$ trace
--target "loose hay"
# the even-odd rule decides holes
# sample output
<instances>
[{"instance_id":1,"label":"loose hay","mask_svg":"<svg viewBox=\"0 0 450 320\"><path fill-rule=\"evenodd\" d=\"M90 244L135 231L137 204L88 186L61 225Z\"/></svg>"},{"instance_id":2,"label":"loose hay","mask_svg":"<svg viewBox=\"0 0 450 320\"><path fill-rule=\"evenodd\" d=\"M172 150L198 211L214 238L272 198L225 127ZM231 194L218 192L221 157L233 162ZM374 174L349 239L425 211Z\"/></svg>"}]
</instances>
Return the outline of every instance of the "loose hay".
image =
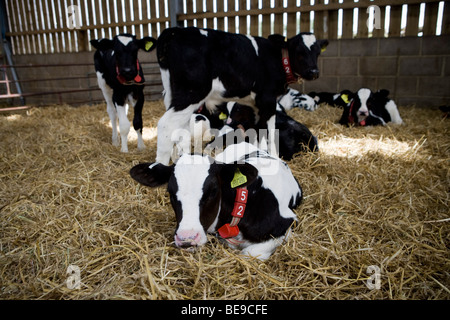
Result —
<instances>
[{"instance_id":1,"label":"loose hay","mask_svg":"<svg viewBox=\"0 0 450 320\"><path fill-rule=\"evenodd\" d=\"M138 185L127 174L132 165L154 159L156 150L155 127L165 107L159 102L146 103L144 110L144 139L148 147L142 154L136 151L136 139L130 138L130 154L123 154L110 144L111 134L105 106L72 108L67 106L33 109L26 114L1 116L0 223L0 298L7 299L445 299L450 299L449 218L450 155L449 124L435 109L399 108L406 125L368 128L345 128L336 124L342 111L323 105L314 113L294 109L290 114L308 126L319 139L320 153L298 156L288 163L304 189L304 202L296 211L299 221L286 245L280 247L267 262L244 258L211 236L208 244L193 253L173 247L175 220L165 188L149 189ZM366 269L373 265L381 269L381 288L370 290L366 284L371 275ZM80 289L71 289L67 282L69 265L80 267Z\"/></svg>"}]
</instances>

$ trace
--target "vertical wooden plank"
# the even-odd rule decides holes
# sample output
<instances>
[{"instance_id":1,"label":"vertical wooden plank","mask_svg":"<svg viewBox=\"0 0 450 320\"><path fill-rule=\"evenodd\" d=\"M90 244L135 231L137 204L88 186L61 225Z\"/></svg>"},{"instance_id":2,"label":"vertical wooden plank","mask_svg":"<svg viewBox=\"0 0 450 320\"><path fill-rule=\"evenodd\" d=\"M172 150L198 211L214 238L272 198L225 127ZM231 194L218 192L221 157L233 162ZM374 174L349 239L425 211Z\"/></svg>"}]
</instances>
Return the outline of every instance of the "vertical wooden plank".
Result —
<instances>
[{"instance_id":1,"label":"vertical wooden plank","mask_svg":"<svg viewBox=\"0 0 450 320\"><path fill-rule=\"evenodd\" d=\"M407 19L407 23L405 33L406 36L417 36L418 34L419 15L420 13L420 4L415 4L413 5L408 5Z\"/></svg>"},{"instance_id":2,"label":"vertical wooden plank","mask_svg":"<svg viewBox=\"0 0 450 320\"><path fill-rule=\"evenodd\" d=\"M186 0L186 14L192 14L193 12L193 0ZM186 20L187 27L194 26L194 22L191 18L191 20Z\"/></svg>"},{"instance_id":3,"label":"vertical wooden plank","mask_svg":"<svg viewBox=\"0 0 450 320\"><path fill-rule=\"evenodd\" d=\"M300 15L300 32L310 32L310 13L308 12L301 12ZM301 5L308 5L310 4L310 0L302 0Z\"/></svg>"},{"instance_id":4,"label":"vertical wooden plank","mask_svg":"<svg viewBox=\"0 0 450 320\"><path fill-rule=\"evenodd\" d=\"M52 30L53 28L53 17L51 9L52 4L52 0L45 0L45 8L47 20L47 26L48 30ZM56 35L53 31L49 31L49 41L50 51L51 53L55 53L57 52Z\"/></svg>"},{"instance_id":5,"label":"vertical wooden plank","mask_svg":"<svg viewBox=\"0 0 450 320\"><path fill-rule=\"evenodd\" d=\"M359 8L358 13L357 33L356 38L368 38L368 32L367 21L369 16L366 10L368 9L364 7L363 8Z\"/></svg>"},{"instance_id":6,"label":"vertical wooden plank","mask_svg":"<svg viewBox=\"0 0 450 320\"><path fill-rule=\"evenodd\" d=\"M59 24L61 28L65 28L66 26L66 22L64 18L65 16L65 8L64 6L65 0L57 0L58 10ZM68 32L61 32L61 38L62 52L66 52L68 51L69 41L69 37Z\"/></svg>"},{"instance_id":7,"label":"vertical wooden plank","mask_svg":"<svg viewBox=\"0 0 450 320\"><path fill-rule=\"evenodd\" d=\"M131 14L131 5L129 0L123 0L124 20L125 23L132 21ZM126 30L125 32L130 34L134 34L134 30L133 26L124 26L124 30Z\"/></svg>"},{"instance_id":8,"label":"vertical wooden plank","mask_svg":"<svg viewBox=\"0 0 450 320\"><path fill-rule=\"evenodd\" d=\"M290 38L296 35L297 25L296 13L288 13L287 22L287 37ZM296 0L288 0L288 8L295 8L296 6Z\"/></svg>"},{"instance_id":9,"label":"vertical wooden plank","mask_svg":"<svg viewBox=\"0 0 450 320\"><path fill-rule=\"evenodd\" d=\"M136 35L137 39L140 39L145 36L142 33L141 26L142 28L141 22L142 18L141 5L141 0L135 0L133 3L133 11L135 27L135 32L134 34Z\"/></svg>"},{"instance_id":10,"label":"vertical wooden plank","mask_svg":"<svg viewBox=\"0 0 450 320\"><path fill-rule=\"evenodd\" d=\"M385 25L385 18L386 6L380 6L380 29L376 29L375 26L372 32L372 37L379 38L380 38L384 37Z\"/></svg>"},{"instance_id":11,"label":"vertical wooden plank","mask_svg":"<svg viewBox=\"0 0 450 320\"><path fill-rule=\"evenodd\" d=\"M342 39L349 39L353 38L353 9L344 9L343 11L342 26ZM353 2L353 0L344 0L344 2Z\"/></svg>"},{"instance_id":12,"label":"vertical wooden plank","mask_svg":"<svg viewBox=\"0 0 450 320\"><path fill-rule=\"evenodd\" d=\"M236 24L235 13L237 10L236 11L235 1L233 0L227 0L228 4L228 15L227 13L228 21L228 32L232 33L236 33Z\"/></svg>"},{"instance_id":13,"label":"vertical wooden plank","mask_svg":"<svg viewBox=\"0 0 450 320\"><path fill-rule=\"evenodd\" d=\"M323 39L324 37L324 11L315 11L314 14L314 32L315 36L319 39ZM324 0L317 0L314 5L316 6L318 5L323 6L324 4Z\"/></svg>"},{"instance_id":14,"label":"vertical wooden plank","mask_svg":"<svg viewBox=\"0 0 450 320\"><path fill-rule=\"evenodd\" d=\"M38 16L40 20L40 30L45 31L42 35L43 41L43 52L47 54L50 50L49 49L50 40L49 42L49 35L45 32L47 29L45 21L45 10L43 2L43 0L36 0L36 11L38 12Z\"/></svg>"},{"instance_id":15,"label":"vertical wooden plank","mask_svg":"<svg viewBox=\"0 0 450 320\"><path fill-rule=\"evenodd\" d=\"M247 34L247 16L240 16L239 18L238 16L239 26L239 33L243 34ZM245 0L239 0L239 11L247 10L247 1Z\"/></svg>"},{"instance_id":16,"label":"vertical wooden plank","mask_svg":"<svg viewBox=\"0 0 450 320\"><path fill-rule=\"evenodd\" d=\"M55 20L56 28L64 28L64 24L62 23L61 14L61 3L60 5L61 0L56 0L58 1L53 1L53 4L55 12ZM59 52L61 53L65 51L64 42L65 44L65 38L64 40L65 35L63 31L58 33L59 45Z\"/></svg>"},{"instance_id":17,"label":"vertical wooden plank","mask_svg":"<svg viewBox=\"0 0 450 320\"><path fill-rule=\"evenodd\" d=\"M12 12L14 17L14 21L15 29L13 30L21 31L19 32L25 31L23 27L22 18L20 11L20 4L19 0L15 0L12 8ZM17 36L15 37L16 43L16 50L17 54L25 54L24 41L24 37L22 36Z\"/></svg>"},{"instance_id":18,"label":"vertical wooden plank","mask_svg":"<svg viewBox=\"0 0 450 320\"><path fill-rule=\"evenodd\" d=\"M443 17L442 26L442 30L441 34L444 35L449 35L450 33L450 1L445 1L444 4Z\"/></svg>"},{"instance_id":19,"label":"vertical wooden plank","mask_svg":"<svg viewBox=\"0 0 450 320\"><path fill-rule=\"evenodd\" d=\"M437 18L439 3L426 3L425 8L425 17L424 21L423 34L424 36L431 35L435 35L436 33Z\"/></svg>"},{"instance_id":20,"label":"vertical wooden plank","mask_svg":"<svg viewBox=\"0 0 450 320\"><path fill-rule=\"evenodd\" d=\"M258 15L256 14L252 15L250 15L250 35L257 36L258 36ZM250 10L257 9L258 7L258 0L249 0L250 6Z\"/></svg>"},{"instance_id":21,"label":"vertical wooden plank","mask_svg":"<svg viewBox=\"0 0 450 320\"><path fill-rule=\"evenodd\" d=\"M158 18L162 18L166 17L165 7L164 2L164 0L159 0L159 13ZM163 32L161 31L165 29L165 22L160 22L158 23L159 27L159 32ZM201 10L201 7L200 8ZM158 35L159 37L159 34Z\"/></svg>"},{"instance_id":22,"label":"vertical wooden plank","mask_svg":"<svg viewBox=\"0 0 450 320\"><path fill-rule=\"evenodd\" d=\"M332 40L338 38L338 10L328 10L327 13L327 28L326 32L324 29L324 38ZM329 3L332 4L340 2L337 0L331 0Z\"/></svg>"},{"instance_id":23,"label":"vertical wooden plank","mask_svg":"<svg viewBox=\"0 0 450 320\"><path fill-rule=\"evenodd\" d=\"M21 4L20 7L21 9L20 14L22 17L22 18L24 25L24 30L29 31L31 31L28 21L26 11L26 7L24 1L22 0L20 4ZM31 42L30 35L26 35L24 41L25 39L25 44L24 49L28 54L32 53L31 46Z\"/></svg>"},{"instance_id":24,"label":"vertical wooden plank","mask_svg":"<svg viewBox=\"0 0 450 320\"><path fill-rule=\"evenodd\" d=\"M52 28L57 29L58 27L58 17L56 8L57 4L56 5L55 1L50 1L51 10L52 22ZM61 45L60 34L57 32L54 33L55 44L54 42L55 51L56 53L60 53L62 48Z\"/></svg>"},{"instance_id":25,"label":"vertical wooden plank","mask_svg":"<svg viewBox=\"0 0 450 320\"><path fill-rule=\"evenodd\" d=\"M282 13L280 14L274 14L273 33L276 34L283 34L283 15ZM283 0L274 0L274 8L279 8L283 7Z\"/></svg>"},{"instance_id":26,"label":"vertical wooden plank","mask_svg":"<svg viewBox=\"0 0 450 320\"><path fill-rule=\"evenodd\" d=\"M227 1L225 0L217 0L217 13L223 13L224 11L224 1ZM221 30L224 31L224 18L217 18L217 30Z\"/></svg>"},{"instance_id":27,"label":"vertical wooden plank","mask_svg":"<svg viewBox=\"0 0 450 320\"><path fill-rule=\"evenodd\" d=\"M7 12L9 19L9 28L12 32L12 30L17 30L16 23L16 19L14 13L14 9L13 2L12 0L6 2L7 8ZM19 54L17 50L16 39L15 35L14 37L13 35L11 38L10 36L11 43L11 47L13 55L14 54Z\"/></svg>"},{"instance_id":28,"label":"vertical wooden plank","mask_svg":"<svg viewBox=\"0 0 450 320\"><path fill-rule=\"evenodd\" d=\"M400 5L396 5L398 6L393 6L391 7L390 16L389 33L389 37L398 37L400 36L401 28L401 22L402 6Z\"/></svg>"},{"instance_id":29,"label":"vertical wooden plank","mask_svg":"<svg viewBox=\"0 0 450 320\"><path fill-rule=\"evenodd\" d=\"M271 23L270 14L266 14L262 15L262 36L266 38L270 35L271 31ZM262 9L265 9L270 8L270 0L263 0L262 3Z\"/></svg>"}]
</instances>

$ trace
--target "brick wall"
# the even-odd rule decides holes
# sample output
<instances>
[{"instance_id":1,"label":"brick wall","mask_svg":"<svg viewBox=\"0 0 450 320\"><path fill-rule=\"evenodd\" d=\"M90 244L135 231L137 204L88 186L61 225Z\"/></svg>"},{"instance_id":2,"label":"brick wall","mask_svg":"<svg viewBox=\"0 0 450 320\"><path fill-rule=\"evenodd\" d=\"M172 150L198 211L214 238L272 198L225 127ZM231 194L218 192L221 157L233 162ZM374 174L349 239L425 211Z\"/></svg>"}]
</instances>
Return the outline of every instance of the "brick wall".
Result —
<instances>
[{"instance_id":1,"label":"brick wall","mask_svg":"<svg viewBox=\"0 0 450 320\"><path fill-rule=\"evenodd\" d=\"M411 37L364 39L332 40L327 49L319 58L319 67L322 75L318 80L294 86L298 90L307 93L311 91L339 92L345 89L355 91L362 87L367 87L373 90L386 89L390 90L392 98L400 105L437 106L444 104L450 104L450 36L441 36L437 37Z\"/></svg>"}]
</instances>

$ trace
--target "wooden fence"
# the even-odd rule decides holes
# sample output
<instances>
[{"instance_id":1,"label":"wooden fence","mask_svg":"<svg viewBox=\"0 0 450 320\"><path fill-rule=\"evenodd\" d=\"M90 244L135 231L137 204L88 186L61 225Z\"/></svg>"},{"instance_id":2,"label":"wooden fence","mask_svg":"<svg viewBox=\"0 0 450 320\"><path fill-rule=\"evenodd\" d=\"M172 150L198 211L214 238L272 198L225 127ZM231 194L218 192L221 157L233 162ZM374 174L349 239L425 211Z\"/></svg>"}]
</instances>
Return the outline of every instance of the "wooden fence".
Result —
<instances>
[{"instance_id":1,"label":"wooden fence","mask_svg":"<svg viewBox=\"0 0 450 320\"><path fill-rule=\"evenodd\" d=\"M135 34L139 37L149 35L156 37L166 28L171 25L170 9L179 8L175 14L178 25L205 27L228 31L262 36L277 33L290 37L300 32L314 32L319 38L340 39L378 37L393 37L450 34L450 1L422 0L401 1L397 0L357 1L353 0L118 0L5 0L8 19L8 29L6 33L12 44L12 50L15 55L91 51L89 40L96 38L109 37L125 32ZM371 9L367 12L368 6L377 6ZM380 22L378 28L373 22ZM366 26L367 20L372 21Z\"/></svg>"}]
</instances>

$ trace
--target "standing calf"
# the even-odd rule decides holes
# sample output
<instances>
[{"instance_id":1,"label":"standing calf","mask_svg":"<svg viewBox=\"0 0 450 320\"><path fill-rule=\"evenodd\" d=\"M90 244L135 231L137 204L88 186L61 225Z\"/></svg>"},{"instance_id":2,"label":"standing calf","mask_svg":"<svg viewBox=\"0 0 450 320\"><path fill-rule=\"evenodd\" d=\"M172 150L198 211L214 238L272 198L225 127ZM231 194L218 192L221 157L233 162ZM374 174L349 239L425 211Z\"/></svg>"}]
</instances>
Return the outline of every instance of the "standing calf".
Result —
<instances>
[{"instance_id":1,"label":"standing calf","mask_svg":"<svg viewBox=\"0 0 450 320\"><path fill-rule=\"evenodd\" d=\"M267 129L267 141L259 136L262 147L265 142L270 153L276 154L274 143L275 115L277 97L285 94L287 85L300 79L313 80L319 77L317 62L319 54L328 45L328 40L317 40L312 33L301 33L289 39L279 35L272 35L268 39L224 32L210 29L200 29L192 28L169 28L164 30L158 39L157 52L165 94L164 99L166 112L158 123L158 133L156 162L168 165L173 147L172 133L177 129L188 129L190 117L204 104L209 110L213 110L223 102L234 101L253 107L257 111L255 122L258 133L260 129Z\"/></svg>"},{"instance_id":2,"label":"standing calf","mask_svg":"<svg viewBox=\"0 0 450 320\"><path fill-rule=\"evenodd\" d=\"M107 111L110 118L112 129L112 142L115 147L119 145L117 126L117 119L119 124L121 139L121 152L128 152L128 147L127 140L130 127L130 123L127 117L128 111L128 102L134 107L134 113L133 126L137 133L138 137L138 149L141 150L145 147L142 136L142 130L143 126L142 117L142 110L144 102L144 95L143 90L145 81L141 65L138 60L138 50L142 49L149 52L155 48L156 40L150 37L146 37L138 41L135 36L128 34L122 34L110 39L91 40L92 46L97 49L94 55L95 70L97 74L98 84L101 89L107 104Z\"/></svg>"}]
</instances>

